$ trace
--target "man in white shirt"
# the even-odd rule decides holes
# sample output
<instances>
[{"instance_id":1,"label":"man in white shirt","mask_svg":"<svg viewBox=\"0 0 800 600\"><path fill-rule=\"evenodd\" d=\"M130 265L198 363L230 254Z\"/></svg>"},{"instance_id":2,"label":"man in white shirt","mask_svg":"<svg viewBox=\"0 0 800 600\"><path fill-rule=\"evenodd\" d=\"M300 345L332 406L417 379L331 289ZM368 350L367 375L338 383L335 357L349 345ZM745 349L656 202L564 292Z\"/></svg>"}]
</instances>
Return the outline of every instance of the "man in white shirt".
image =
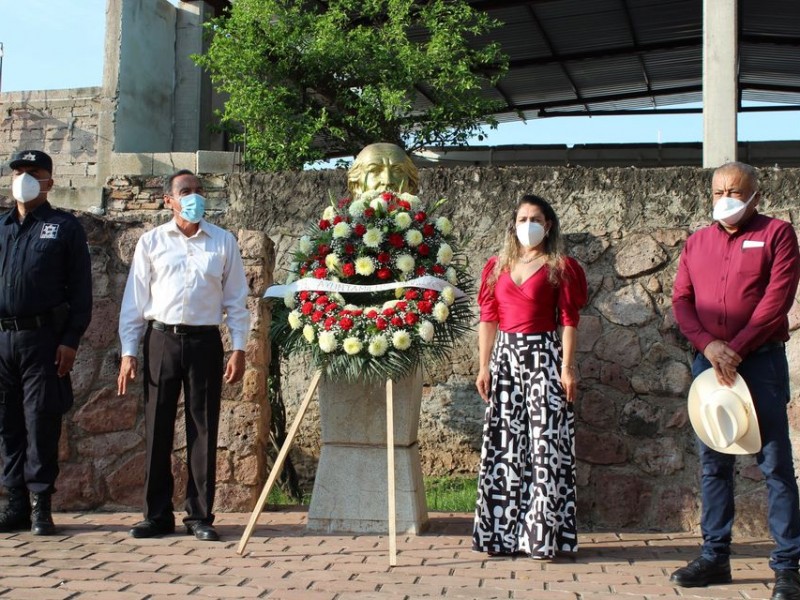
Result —
<instances>
[{"instance_id":1,"label":"man in white shirt","mask_svg":"<svg viewBox=\"0 0 800 600\"><path fill-rule=\"evenodd\" d=\"M199 179L189 170L181 170L169 177L164 186L165 205L174 213L171 221L143 234L137 244L122 303L119 325L122 359L118 379L118 394L126 394L128 382L136 377L138 344L144 337L144 394L147 446L144 520L133 526L129 534L136 538L155 537L175 532L172 498L174 487L171 465L174 426L181 389L184 396L188 462L185 527L187 532L201 540L214 541L220 539L213 525L213 505L215 490L216 452L222 381L232 384L242 379L245 367L245 350L250 320L246 304L248 289L239 248L233 234L203 220L205 204ZM219 325L224 321L229 329L233 352L225 365Z\"/></svg>"}]
</instances>

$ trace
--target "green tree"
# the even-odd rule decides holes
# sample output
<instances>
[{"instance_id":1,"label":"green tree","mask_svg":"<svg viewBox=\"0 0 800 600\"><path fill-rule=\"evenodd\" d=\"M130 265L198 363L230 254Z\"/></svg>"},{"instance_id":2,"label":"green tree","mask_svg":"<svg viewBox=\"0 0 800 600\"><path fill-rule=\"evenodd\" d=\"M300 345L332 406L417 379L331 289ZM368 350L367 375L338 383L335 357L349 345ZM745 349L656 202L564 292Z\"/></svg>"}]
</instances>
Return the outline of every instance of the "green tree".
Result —
<instances>
[{"instance_id":1,"label":"green tree","mask_svg":"<svg viewBox=\"0 0 800 600\"><path fill-rule=\"evenodd\" d=\"M246 160L254 167L270 170L299 169L307 162L339 153L352 154L371 142L392 142L410 151L424 146L462 144L479 130L481 123L497 124L491 115L499 106L481 95L481 89L494 84L507 70L507 60L496 43L486 43L482 36L496 25L486 14L472 9L465 0L236 0L227 14L208 23L212 36L208 51L194 60L209 71L216 88L230 96L221 115L223 126L238 128L238 140L245 143Z\"/></svg>"}]
</instances>

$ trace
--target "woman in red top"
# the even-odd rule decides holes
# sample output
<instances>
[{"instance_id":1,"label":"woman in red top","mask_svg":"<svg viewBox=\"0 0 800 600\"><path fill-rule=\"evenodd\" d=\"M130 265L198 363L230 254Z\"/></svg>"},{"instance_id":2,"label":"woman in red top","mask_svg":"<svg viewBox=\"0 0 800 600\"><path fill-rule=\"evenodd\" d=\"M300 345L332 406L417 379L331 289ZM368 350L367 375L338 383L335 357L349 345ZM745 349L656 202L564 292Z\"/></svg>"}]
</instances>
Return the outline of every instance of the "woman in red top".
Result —
<instances>
[{"instance_id":1,"label":"woman in red top","mask_svg":"<svg viewBox=\"0 0 800 600\"><path fill-rule=\"evenodd\" d=\"M499 256L490 258L483 270L478 298L480 309L479 340L480 371L475 384L486 406L472 549L494 555L523 553L535 558L552 558L557 553L577 552L574 431L573 403L577 393L577 371L575 360L579 311L588 301L585 273L577 261L563 254L558 218L549 203L537 196L527 194L519 201L506 232L504 246ZM563 327L561 339L556 328Z\"/></svg>"}]
</instances>

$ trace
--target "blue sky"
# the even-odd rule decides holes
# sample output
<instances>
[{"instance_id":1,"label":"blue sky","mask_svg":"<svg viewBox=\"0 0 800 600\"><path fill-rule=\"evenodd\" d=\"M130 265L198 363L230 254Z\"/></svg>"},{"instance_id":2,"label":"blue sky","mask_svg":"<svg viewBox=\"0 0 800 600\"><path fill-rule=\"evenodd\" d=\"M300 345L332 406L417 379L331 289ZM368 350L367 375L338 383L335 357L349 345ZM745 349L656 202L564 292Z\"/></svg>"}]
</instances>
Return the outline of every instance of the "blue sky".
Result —
<instances>
[{"instance_id":1,"label":"blue sky","mask_svg":"<svg viewBox=\"0 0 800 600\"><path fill-rule=\"evenodd\" d=\"M102 78L106 0L0 0L0 42L3 48L1 91L16 91L84 87L100 85ZM679 115L612 117L568 117L530 120L526 123L503 124L497 131L488 131L488 139L472 144L487 145L520 144L644 143L693 142L702 139L702 116L698 115ZM784 140L800 140L800 111L779 113L745 113L739 115L739 139L745 141ZM178 0L169 0L176 5Z\"/></svg>"}]
</instances>

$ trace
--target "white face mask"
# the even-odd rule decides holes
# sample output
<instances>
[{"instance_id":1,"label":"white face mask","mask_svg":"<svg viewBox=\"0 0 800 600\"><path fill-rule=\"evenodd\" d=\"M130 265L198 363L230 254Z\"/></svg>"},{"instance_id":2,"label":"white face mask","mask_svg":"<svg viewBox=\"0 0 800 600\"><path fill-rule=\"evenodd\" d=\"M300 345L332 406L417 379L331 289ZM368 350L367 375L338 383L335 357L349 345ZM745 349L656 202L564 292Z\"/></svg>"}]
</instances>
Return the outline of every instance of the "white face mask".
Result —
<instances>
[{"instance_id":1,"label":"white face mask","mask_svg":"<svg viewBox=\"0 0 800 600\"><path fill-rule=\"evenodd\" d=\"M735 226L742 218L748 206L753 199L757 192L753 192L749 199L744 202L738 199L727 196L720 197L715 203L713 207L712 218L725 224L731 226Z\"/></svg>"},{"instance_id":2,"label":"white face mask","mask_svg":"<svg viewBox=\"0 0 800 600\"><path fill-rule=\"evenodd\" d=\"M517 238L522 245L527 248L537 246L544 240L546 233L543 226L536 222L530 222L517 223L516 230Z\"/></svg>"},{"instance_id":3,"label":"white face mask","mask_svg":"<svg viewBox=\"0 0 800 600\"><path fill-rule=\"evenodd\" d=\"M46 181L46 179L42 180L38 180L26 172L15 178L12 183L12 196L19 202L27 203L37 198L41 192L40 181Z\"/></svg>"}]
</instances>

